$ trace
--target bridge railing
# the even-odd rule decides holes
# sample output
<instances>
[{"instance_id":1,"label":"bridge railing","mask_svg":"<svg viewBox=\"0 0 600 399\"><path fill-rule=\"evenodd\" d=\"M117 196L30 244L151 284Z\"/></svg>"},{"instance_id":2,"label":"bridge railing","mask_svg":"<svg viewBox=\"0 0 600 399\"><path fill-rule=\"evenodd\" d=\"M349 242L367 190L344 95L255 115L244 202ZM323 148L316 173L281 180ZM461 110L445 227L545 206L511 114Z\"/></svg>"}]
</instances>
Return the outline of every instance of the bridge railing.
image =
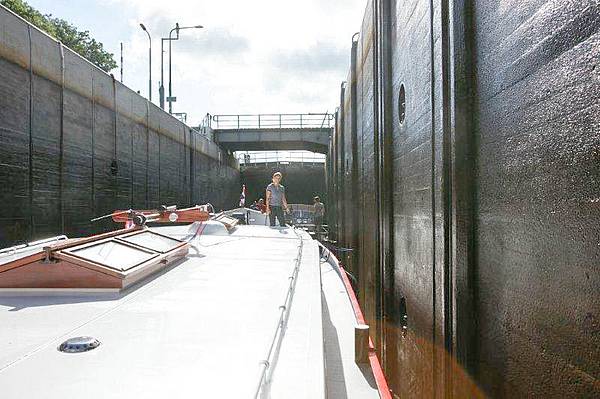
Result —
<instances>
[{"instance_id":1,"label":"bridge railing","mask_svg":"<svg viewBox=\"0 0 600 399\"><path fill-rule=\"evenodd\" d=\"M212 115L211 120L211 127L214 129L248 129L303 128L329 128L333 126L334 115L327 113L308 113L306 114L248 114L226 115Z\"/></svg>"},{"instance_id":2,"label":"bridge railing","mask_svg":"<svg viewBox=\"0 0 600 399\"><path fill-rule=\"evenodd\" d=\"M239 164L246 166L279 165L292 164L324 164L326 161L326 156L323 154L312 153L304 151L267 151L269 152L251 153L236 153Z\"/></svg>"}]
</instances>

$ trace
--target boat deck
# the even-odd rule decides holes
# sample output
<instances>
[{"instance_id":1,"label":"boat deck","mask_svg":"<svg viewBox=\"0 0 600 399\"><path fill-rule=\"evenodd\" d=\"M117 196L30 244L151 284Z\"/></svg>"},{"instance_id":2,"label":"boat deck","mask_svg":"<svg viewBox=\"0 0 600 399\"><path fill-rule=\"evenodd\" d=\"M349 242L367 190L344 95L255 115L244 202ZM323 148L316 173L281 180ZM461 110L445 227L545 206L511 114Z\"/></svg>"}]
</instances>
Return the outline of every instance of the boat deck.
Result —
<instances>
[{"instance_id":1,"label":"boat deck","mask_svg":"<svg viewBox=\"0 0 600 399\"><path fill-rule=\"evenodd\" d=\"M304 243L286 329L270 365L260 398L378 397L371 381L353 362L354 345L351 312L347 297L342 295L343 285L337 285L329 266L324 264L321 276L318 245L306 232L262 226L239 226L230 234L201 234L193 239L189 256L162 273L119 293L78 290L28 291L21 295L11 292L0 293L0 383L3 399L28 397L65 398L85 396L89 398L127 397L162 398L196 397L253 398L260 379L260 365L267 355L274 336L296 262L300 240ZM93 336L102 343L98 348L88 352L73 354L59 352L57 348L65 339L79 336ZM194 233L188 225L155 228L161 233L182 239ZM321 277L326 294L321 293Z\"/></svg>"},{"instance_id":2,"label":"boat deck","mask_svg":"<svg viewBox=\"0 0 600 399\"><path fill-rule=\"evenodd\" d=\"M360 399L379 398L378 390L369 364L359 365L355 363L354 331L353 326L357 324L355 315L350 305L345 287L336 270L328 263L321 263L323 306L323 319L327 383L327 399L355 398Z\"/></svg>"}]
</instances>

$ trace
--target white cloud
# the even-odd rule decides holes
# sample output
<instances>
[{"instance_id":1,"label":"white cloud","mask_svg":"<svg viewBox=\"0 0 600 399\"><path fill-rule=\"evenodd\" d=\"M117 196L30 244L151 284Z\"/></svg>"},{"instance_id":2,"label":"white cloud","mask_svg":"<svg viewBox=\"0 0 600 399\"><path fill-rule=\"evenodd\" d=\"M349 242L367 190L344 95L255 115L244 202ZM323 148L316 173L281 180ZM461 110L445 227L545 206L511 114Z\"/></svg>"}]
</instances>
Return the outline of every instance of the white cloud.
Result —
<instances>
[{"instance_id":1,"label":"white cloud","mask_svg":"<svg viewBox=\"0 0 600 399\"><path fill-rule=\"evenodd\" d=\"M143 22L153 36L153 101L158 103L158 82L160 75L160 37L165 37L177 21L182 26L202 24L206 28L180 31L180 41L173 41L173 89L178 99L174 106L175 111L186 111L190 116L190 123L197 124L205 113L244 113L317 112L332 111L337 105L340 83L347 75L352 34L359 30L366 0L305 1L275 0L249 1L245 0L215 1L180 0L167 2L155 0L99 0L117 9L125 7L134 18L129 21L130 37L125 43L126 53L126 84L133 88L142 88L142 94L147 94L147 62L148 40L137 24ZM168 65L165 53L165 76Z\"/></svg>"}]
</instances>

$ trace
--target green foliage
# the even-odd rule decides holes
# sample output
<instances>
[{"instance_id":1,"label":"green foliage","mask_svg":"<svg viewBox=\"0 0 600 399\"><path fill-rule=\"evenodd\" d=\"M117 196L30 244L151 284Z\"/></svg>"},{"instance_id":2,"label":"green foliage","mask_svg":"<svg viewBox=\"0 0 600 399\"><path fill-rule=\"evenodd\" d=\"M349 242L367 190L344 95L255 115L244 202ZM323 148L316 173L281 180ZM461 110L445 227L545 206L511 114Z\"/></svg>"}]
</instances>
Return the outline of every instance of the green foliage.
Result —
<instances>
[{"instance_id":1,"label":"green foliage","mask_svg":"<svg viewBox=\"0 0 600 399\"><path fill-rule=\"evenodd\" d=\"M93 63L106 72L116 68L117 64L113 57L113 54L104 50L103 45L90 36L89 31L79 31L75 26L64 20L54 17L50 14L44 15L32 7L22 0L0 0L0 4L6 7L40 29L61 42L68 47Z\"/></svg>"}]
</instances>

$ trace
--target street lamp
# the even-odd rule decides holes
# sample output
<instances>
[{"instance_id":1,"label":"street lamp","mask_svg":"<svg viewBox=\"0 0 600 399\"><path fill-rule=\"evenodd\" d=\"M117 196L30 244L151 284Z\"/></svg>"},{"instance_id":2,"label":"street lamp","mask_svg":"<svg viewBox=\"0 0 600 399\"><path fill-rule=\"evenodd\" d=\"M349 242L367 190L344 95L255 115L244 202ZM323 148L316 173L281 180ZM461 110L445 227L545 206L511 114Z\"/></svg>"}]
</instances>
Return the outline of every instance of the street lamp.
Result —
<instances>
[{"instance_id":1,"label":"street lamp","mask_svg":"<svg viewBox=\"0 0 600 399\"><path fill-rule=\"evenodd\" d=\"M172 102L175 100L172 95L172 83L171 74L172 70L171 57L171 41L175 40L179 40L179 31L185 29L200 29L204 27L200 25L182 27L181 28L177 22L175 26L169 33L168 38L161 38L161 82L159 90L160 98L160 105L163 110L164 108L164 40L169 41L169 94L167 100L169 103L169 113L172 113ZM172 38L171 36L174 31L176 32L176 37Z\"/></svg>"},{"instance_id":2,"label":"street lamp","mask_svg":"<svg viewBox=\"0 0 600 399\"><path fill-rule=\"evenodd\" d=\"M149 40L149 94L148 94L150 103L152 100L152 76L151 78L152 72L152 60L151 56L152 52L152 43L151 36L149 32L143 23L139 23L140 27L145 31L148 36Z\"/></svg>"}]
</instances>

